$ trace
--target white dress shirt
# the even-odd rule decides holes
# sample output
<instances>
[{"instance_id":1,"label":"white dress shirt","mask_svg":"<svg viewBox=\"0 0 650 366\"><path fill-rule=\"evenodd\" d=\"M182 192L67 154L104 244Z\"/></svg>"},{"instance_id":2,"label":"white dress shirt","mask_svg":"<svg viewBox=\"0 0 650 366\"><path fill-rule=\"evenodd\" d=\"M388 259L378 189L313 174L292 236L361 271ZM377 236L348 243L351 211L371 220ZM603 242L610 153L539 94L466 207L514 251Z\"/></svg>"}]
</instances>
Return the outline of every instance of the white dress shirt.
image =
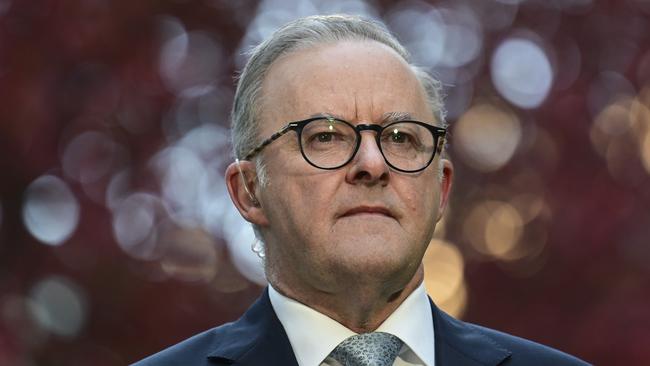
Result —
<instances>
[{"instance_id":1,"label":"white dress shirt","mask_svg":"<svg viewBox=\"0 0 650 366\"><path fill-rule=\"evenodd\" d=\"M273 308L285 330L297 360L299 366L341 366L337 361L328 356L339 343L356 333L329 317L305 305L283 295L269 285L269 296ZM403 345L393 366L435 366L434 333L431 307L422 283L376 330L395 335L403 341Z\"/></svg>"}]
</instances>

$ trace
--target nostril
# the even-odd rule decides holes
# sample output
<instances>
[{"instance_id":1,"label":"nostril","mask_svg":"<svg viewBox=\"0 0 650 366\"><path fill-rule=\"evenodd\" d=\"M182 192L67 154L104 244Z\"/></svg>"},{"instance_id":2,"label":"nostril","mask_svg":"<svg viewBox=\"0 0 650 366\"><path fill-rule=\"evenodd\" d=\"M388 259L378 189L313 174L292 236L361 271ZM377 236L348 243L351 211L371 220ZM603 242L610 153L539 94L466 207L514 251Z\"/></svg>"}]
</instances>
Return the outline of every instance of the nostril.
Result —
<instances>
[{"instance_id":1,"label":"nostril","mask_svg":"<svg viewBox=\"0 0 650 366\"><path fill-rule=\"evenodd\" d=\"M361 170L363 171L358 171L355 177L355 180L365 180L370 178L370 174L366 171Z\"/></svg>"},{"instance_id":2,"label":"nostril","mask_svg":"<svg viewBox=\"0 0 650 366\"><path fill-rule=\"evenodd\" d=\"M369 185L384 184L388 181L389 175L389 169L384 161L371 162L361 159L361 160L353 162L348 174L349 183L359 183Z\"/></svg>"}]
</instances>

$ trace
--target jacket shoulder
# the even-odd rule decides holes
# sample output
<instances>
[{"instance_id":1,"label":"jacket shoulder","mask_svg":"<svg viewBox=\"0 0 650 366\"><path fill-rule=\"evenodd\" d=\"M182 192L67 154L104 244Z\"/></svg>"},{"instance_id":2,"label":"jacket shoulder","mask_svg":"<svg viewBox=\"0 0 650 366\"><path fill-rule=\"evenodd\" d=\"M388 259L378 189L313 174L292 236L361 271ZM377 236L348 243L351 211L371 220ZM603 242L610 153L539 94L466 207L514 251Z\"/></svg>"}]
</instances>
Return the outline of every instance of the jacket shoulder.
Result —
<instances>
[{"instance_id":1,"label":"jacket shoulder","mask_svg":"<svg viewBox=\"0 0 650 366\"><path fill-rule=\"evenodd\" d=\"M232 323L227 323L194 336L132 365L133 366L199 366L231 364L236 363L247 365L269 364L296 365L295 358L286 335L272 308L268 295L268 291L264 291L261 295L241 317Z\"/></svg>"},{"instance_id":2,"label":"jacket shoulder","mask_svg":"<svg viewBox=\"0 0 650 366\"><path fill-rule=\"evenodd\" d=\"M501 365L514 366L522 365L531 366L553 365L558 366L584 366L589 364L573 356L553 348L522 338L485 327L469 323L464 323L468 326L475 329L476 331L484 334L500 346L509 350L512 354Z\"/></svg>"},{"instance_id":3,"label":"jacket shoulder","mask_svg":"<svg viewBox=\"0 0 650 366\"><path fill-rule=\"evenodd\" d=\"M233 323L227 323L220 326L216 327L195 335L185 340L148 357L131 365L132 366L198 366L209 365L208 358L209 353L220 344L222 340L232 327Z\"/></svg>"}]
</instances>

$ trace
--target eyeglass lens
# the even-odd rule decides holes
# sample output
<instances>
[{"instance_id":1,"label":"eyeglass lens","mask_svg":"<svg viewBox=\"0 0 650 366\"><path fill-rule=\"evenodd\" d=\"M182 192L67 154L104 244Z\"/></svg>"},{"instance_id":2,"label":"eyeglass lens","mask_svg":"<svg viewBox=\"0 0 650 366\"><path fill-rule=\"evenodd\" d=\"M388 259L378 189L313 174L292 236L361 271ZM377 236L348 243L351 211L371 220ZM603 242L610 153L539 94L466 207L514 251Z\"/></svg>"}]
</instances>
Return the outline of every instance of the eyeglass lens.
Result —
<instances>
[{"instance_id":1,"label":"eyeglass lens","mask_svg":"<svg viewBox=\"0 0 650 366\"><path fill-rule=\"evenodd\" d=\"M357 148L359 135L352 125L339 121L325 118L312 121L304 126L301 135L301 145L305 158L312 164L318 167L328 169L340 167L348 162L354 154ZM379 140L380 148L387 162L396 168L407 171L414 171L422 169L431 161L436 145L435 137L427 128L416 123L405 121L391 124L382 130Z\"/></svg>"}]
</instances>

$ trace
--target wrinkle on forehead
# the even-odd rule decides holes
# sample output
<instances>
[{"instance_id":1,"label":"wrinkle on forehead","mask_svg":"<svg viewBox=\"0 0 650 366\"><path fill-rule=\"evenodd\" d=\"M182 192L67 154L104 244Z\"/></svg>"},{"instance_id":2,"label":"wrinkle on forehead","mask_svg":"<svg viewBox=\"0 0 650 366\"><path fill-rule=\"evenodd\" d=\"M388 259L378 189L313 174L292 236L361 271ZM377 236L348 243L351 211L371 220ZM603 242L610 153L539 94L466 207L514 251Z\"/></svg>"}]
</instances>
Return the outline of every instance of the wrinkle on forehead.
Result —
<instances>
[{"instance_id":1,"label":"wrinkle on forehead","mask_svg":"<svg viewBox=\"0 0 650 366\"><path fill-rule=\"evenodd\" d=\"M367 121L363 120L358 120L358 116L354 116L356 117L358 122L372 124L387 125L395 122L406 121L418 121L418 118L415 118L412 113L405 111L390 111L382 114L380 118L376 120L371 120ZM305 119L309 118L330 117L348 122L354 121L348 117L350 116L343 115L333 111L325 110L321 112L313 113L309 114ZM419 122L425 122L424 120Z\"/></svg>"},{"instance_id":2,"label":"wrinkle on forehead","mask_svg":"<svg viewBox=\"0 0 650 366\"><path fill-rule=\"evenodd\" d=\"M269 130L276 129L286 122L305 119L314 114L329 114L351 122L380 123L390 119L395 119L399 113L407 114L412 118L399 118L404 119L415 119L433 122L425 92L416 76L408 65L395 51L380 43L373 41L343 41L332 44L323 44L290 53L275 61L263 82L261 99L263 114L266 118L265 122L274 125ZM397 85L397 90L391 94Z\"/></svg>"},{"instance_id":3,"label":"wrinkle on forehead","mask_svg":"<svg viewBox=\"0 0 650 366\"><path fill-rule=\"evenodd\" d=\"M355 92L354 103L354 111L355 115L354 120L357 121L358 121L360 117L359 116L359 109L357 97L357 95ZM372 109L372 103L371 105L371 111Z\"/></svg>"}]
</instances>

